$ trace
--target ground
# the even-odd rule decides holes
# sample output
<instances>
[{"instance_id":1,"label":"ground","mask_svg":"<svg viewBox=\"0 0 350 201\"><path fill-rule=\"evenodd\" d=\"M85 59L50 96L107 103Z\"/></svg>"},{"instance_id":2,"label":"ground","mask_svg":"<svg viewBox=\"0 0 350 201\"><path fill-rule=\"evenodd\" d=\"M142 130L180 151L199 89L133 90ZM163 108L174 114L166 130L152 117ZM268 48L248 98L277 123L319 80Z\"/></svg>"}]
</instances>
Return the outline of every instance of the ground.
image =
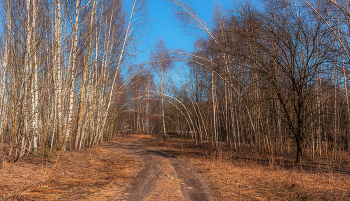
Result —
<instances>
[{"instance_id":1,"label":"ground","mask_svg":"<svg viewBox=\"0 0 350 201\"><path fill-rule=\"evenodd\" d=\"M239 151L233 151L213 149L210 144L202 144L196 147L193 141L185 138L171 137L165 141L158 136L146 135L128 135L116 137L114 141L102 144L94 148L62 153L58 151L52 154L30 155L15 163L9 163L3 160L1 162L0 179L0 200L147 200L288 200L350 200L350 170L348 158L330 160L321 158L310 161L306 160L303 164L295 166L287 157L276 156L254 152L249 148L243 148Z\"/></svg>"},{"instance_id":2,"label":"ground","mask_svg":"<svg viewBox=\"0 0 350 201\"><path fill-rule=\"evenodd\" d=\"M300 164L294 164L294 155L282 154L268 154L247 145L243 145L239 150L234 151L223 143L222 148L215 149L209 144L200 144L196 147L194 142L181 138L179 139L171 139L167 141L157 141L154 146L174 155L183 158L193 166L195 170L205 177L217 200L318 200L350 200L350 159L348 153L344 153L341 158L331 158L333 156L309 158L305 156Z\"/></svg>"},{"instance_id":3,"label":"ground","mask_svg":"<svg viewBox=\"0 0 350 201\"><path fill-rule=\"evenodd\" d=\"M119 138L115 141L103 144L91 149L86 149L78 151L72 151L62 154L58 152L49 157L28 156L21 160L15 163L8 163L2 160L2 167L0 173L0 200L113 200L128 200L132 201L143 200L214 200L211 192L204 180L188 163L181 159L165 152L151 148L141 143L150 141L158 140L152 136L144 136L138 135L135 137Z\"/></svg>"},{"instance_id":4,"label":"ground","mask_svg":"<svg viewBox=\"0 0 350 201\"><path fill-rule=\"evenodd\" d=\"M139 200L199 200L203 201L208 200L214 200L211 194L211 192L207 185L200 175L196 173L188 163L179 158L167 153L141 145L142 141L136 141L132 142L114 142L104 146L104 148L118 152L138 156L143 160L143 168L133 180L131 184L131 188L129 188L122 194L122 200L128 200L132 201Z\"/></svg>"}]
</instances>

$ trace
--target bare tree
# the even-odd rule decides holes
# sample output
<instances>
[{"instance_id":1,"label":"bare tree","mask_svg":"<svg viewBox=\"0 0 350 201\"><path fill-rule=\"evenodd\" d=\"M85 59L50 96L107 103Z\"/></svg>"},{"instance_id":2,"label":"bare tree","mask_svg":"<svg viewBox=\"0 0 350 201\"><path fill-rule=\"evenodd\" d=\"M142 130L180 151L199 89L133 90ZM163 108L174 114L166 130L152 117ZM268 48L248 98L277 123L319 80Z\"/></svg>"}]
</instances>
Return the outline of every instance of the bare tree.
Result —
<instances>
[{"instance_id":1,"label":"bare tree","mask_svg":"<svg viewBox=\"0 0 350 201\"><path fill-rule=\"evenodd\" d=\"M167 138L167 135L165 123L165 119L164 94L164 72L168 70L171 66L171 60L170 55L167 49L163 40L159 38L155 45L154 49L155 50L151 52L151 58L155 65L158 72L159 72L161 92L161 106L162 120L164 137Z\"/></svg>"}]
</instances>

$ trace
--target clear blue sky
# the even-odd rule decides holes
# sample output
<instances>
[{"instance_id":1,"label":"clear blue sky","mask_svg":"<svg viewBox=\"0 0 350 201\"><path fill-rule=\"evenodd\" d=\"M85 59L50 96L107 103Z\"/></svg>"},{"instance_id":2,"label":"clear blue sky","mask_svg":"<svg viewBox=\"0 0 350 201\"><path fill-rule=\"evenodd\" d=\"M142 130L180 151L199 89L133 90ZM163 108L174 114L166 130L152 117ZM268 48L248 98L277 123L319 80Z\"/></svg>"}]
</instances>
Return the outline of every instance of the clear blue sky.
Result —
<instances>
[{"instance_id":1,"label":"clear blue sky","mask_svg":"<svg viewBox=\"0 0 350 201\"><path fill-rule=\"evenodd\" d=\"M162 38L169 50L171 50L179 48L188 51L193 51L193 44L196 39L194 36L190 36L186 34L175 17L174 17L168 2L165 0L149 0L149 22L152 26L150 31L146 34L147 40L144 41L145 49L145 53L141 56L140 60L148 59L147 58L151 49L155 43L158 38ZM212 22L213 11L216 3L220 6L225 10L233 8L239 5L238 2L243 3L246 1L242 0L184 0L184 2L189 3L200 18L210 25ZM249 1L256 5L259 0L251 0Z\"/></svg>"},{"instance_id":2,"label":"clear blue sky","mask_svg":"<svg viewBox=\"0 0 350 201\"><path fill-rule=\"evenodd\" d=\"M145 40L143 40L142 49L144 49L144 53L138 55L136 63L141 63L146 62L149 58L151 49L153 49L154 45L158 38L162 38L169 50L181 49L189 52L193 51L193 45L197 38L189 35L180 27L180 24L171 11L171 7L166 0L149 0L148 5L149 17L149 21L151 28L145 36ZM216 4L222 8L224 13L231 9L237 8L241 4L245 4L246 1L251 3L258 7L260 0L182 0L186 3L189 3L193 9L204 22L211 26L215 5ZM184 82L187 72L186 68L175 68L174 71ZM179 80L170 73L170 75L175 85L180 85ZM155 74L155 81L159 80L157 74Z\"/></svg>"}]
</instances>

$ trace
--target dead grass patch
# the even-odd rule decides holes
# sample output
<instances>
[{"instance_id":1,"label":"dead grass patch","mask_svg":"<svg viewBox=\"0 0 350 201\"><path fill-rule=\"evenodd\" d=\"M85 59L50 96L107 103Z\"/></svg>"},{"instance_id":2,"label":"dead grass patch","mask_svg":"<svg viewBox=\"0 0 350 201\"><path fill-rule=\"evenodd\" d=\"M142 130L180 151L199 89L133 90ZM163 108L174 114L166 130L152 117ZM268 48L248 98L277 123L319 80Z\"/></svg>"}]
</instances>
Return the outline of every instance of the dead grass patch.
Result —
<instances>
[{"instance_id":1,"label":"dead grass patch","mask_svg":"<svg viewBox=\"0 0 350 201\"><path fill-rule=\"evenodd\" d=\"M268 154L259 153L248 147L244 147L238 152L228 150L216 150L209 146L202 146L199 148L195 148L194 143L188 140L182 139L170 139L166 141L160 140L156 142L151 142L149 146L158 146L159 149L169 152L185 159L191 163L199 173L203 174L210 183L216 197L221 200L350 200L350 184L349 163L348 158L336 159L331 159L319 158L312 160L305 158L302 164L298 165L294 165L292 156L286 156L280 155L272 156Z\"/></svg>"},{"instance_id":2,"label":"dead grass patch","mask_svg":"<svg viewBox=\"0 0 350 201\"><path fill-rule=\"evenodd\" d=\"M121 143L122 142L133 142L146 141L158 139L159 137L158 135L140 134L131 134L121 133L116 135L111 142L113 142L113 141Z\"/></svg>"},{"instance_id":3,"label":"dead grass patch","mask_svg":"<svg viewBox=\"0 0 350 201\"><path fill-rule=\"evenodd\" d=\"M205 160L192 157L185 158L192 163L197 170L208 178L212 185L216 196L222 200L297 200L350 200L350 177L342 175L329 173L308 173L298 170L288 170L281 168L270 169L270 168L252 163L237 162L239 163L228 161L223 159L219 160Z\"/></svg>"},{"instance_id":4,"label":"dead grass patch","mask_svg":"<svg viewBox=\"0 0 350 201\"><path fill-rule=\"evenodd\" d=\"M130 184L132 178L142 168L142 161L135 156L128 155L100 147L94 148L67 152L58 159L53 157L28 156L22 160L12 164L2 161L2 168L0 171L0 198L4 198L8 200L39 200L43 199L50 200L66 200L87 199L102 200L110 198L118 198L121 194Z\"/></svg>"},{"instance_id":5,"label":"dead grass patch","mask_svg":"<svg viewBox=\"0 0 350 201\"><path fill-rule=\"evenodd\" d=\"M154 135L144 134L132 134L131 136L134 138L141 140L146 140L155 138L155 136Z\"/></svg>"}]
</instances>

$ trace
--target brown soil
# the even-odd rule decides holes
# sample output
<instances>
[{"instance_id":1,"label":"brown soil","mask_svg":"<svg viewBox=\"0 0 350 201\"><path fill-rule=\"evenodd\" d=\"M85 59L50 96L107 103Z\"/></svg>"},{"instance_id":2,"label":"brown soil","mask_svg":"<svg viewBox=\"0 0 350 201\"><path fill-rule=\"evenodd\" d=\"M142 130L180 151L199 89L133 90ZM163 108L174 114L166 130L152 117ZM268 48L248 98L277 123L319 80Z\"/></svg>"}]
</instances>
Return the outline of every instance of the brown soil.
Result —
<instances>
[{"instance_id":1,"label":"brown soil","mask_svg":"<svg viewBox=\"0 0 350 201\"><path fill-rule=\"evenodd\" d=\"M123 200L128 200L132 201L139 200L196 200L201 201L210 200L214 200L210 190L205 182L200 175L195 172L192 167L183 160L167 153L142 146L142 143L149 141L148 140L144 141L114 143L107 146L111 150L115 149L122 150L124 153L133 154L140 157L143 161L144 166L142 170L134 179L131 188L124 192Z\"/></svg>"}]
</instances>

